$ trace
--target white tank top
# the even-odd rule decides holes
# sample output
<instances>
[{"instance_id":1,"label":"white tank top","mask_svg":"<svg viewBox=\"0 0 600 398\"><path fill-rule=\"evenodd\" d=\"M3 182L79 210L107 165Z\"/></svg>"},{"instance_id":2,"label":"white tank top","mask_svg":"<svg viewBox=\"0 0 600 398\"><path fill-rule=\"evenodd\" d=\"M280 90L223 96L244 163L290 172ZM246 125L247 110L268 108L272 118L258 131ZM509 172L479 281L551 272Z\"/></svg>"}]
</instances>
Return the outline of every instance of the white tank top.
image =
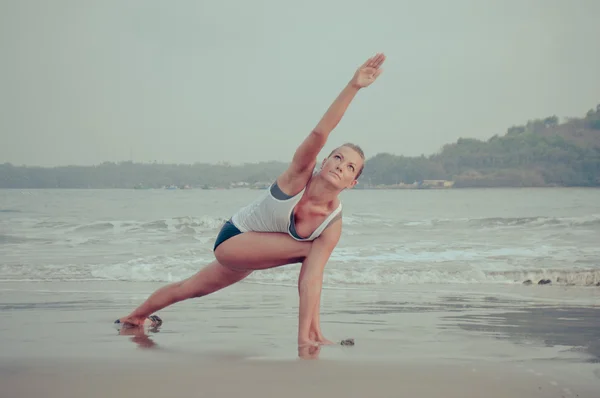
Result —
<instances>
[{"instance_id":1,"label":"white tank top","mask_svg":"<svg viewBox=\"0 0 600 398\"><path fill-rule=\"evenodd\" d=\"M276 182L274 182L267 191L253 202L237 211L232 217L231 221L241 232L276 232L287 233L293 238L299 241L311 241L319 237L332 220L342 211L342 203L317 227L309 237L305 238L301 237L296 233L294 224L293 211L295 207L300 200L306 188L294 196L288 196L281 191Z\"/></svg>"}]
</instances>

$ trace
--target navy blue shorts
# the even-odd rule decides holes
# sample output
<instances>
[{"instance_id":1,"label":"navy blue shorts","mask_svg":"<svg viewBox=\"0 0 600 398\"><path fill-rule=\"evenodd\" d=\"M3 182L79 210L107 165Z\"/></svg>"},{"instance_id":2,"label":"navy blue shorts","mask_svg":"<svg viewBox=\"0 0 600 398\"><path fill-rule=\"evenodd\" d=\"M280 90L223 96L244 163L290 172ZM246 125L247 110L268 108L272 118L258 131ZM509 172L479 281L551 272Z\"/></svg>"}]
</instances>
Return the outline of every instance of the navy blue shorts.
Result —
<instances>
[{"instance_id":1,"label":"navy blue shorts","mask_svg":"<svg viewBox=\"0 0 600 398\"><path fill-rule=\"evenodd\" d=\"M223 226L220 231L216 239L214 246L213 251L222 243L228 239L234 236L238 235L242 233L229 219Z\"/></svg>"}]
</instances>

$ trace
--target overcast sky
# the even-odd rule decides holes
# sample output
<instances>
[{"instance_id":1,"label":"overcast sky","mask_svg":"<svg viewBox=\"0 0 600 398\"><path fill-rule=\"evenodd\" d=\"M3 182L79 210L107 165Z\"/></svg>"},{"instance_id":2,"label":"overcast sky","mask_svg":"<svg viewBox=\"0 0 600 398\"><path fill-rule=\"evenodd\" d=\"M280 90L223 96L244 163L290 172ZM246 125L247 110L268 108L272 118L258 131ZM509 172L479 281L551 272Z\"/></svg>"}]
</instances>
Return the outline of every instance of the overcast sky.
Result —
<instances>
[{"instance_id":1,"label":"overcast sky","mask_svg":"<svg viewBox=\"0 0 600 398\"><path fill-rule=\"evenodd\" d=\"M460 137L488 138L505 132L509 126L542 116L581 116L600 102L599 0L444 0L430 1L278 0L230 1L0 0L0 162L46 166L128 160L186 163L227 161L235 164L268 160L289 161L295 148L311 130L360 64L375 52L386 52L384 72L372 87L362 90L331 137L324 152L348 140L363 146L368 158L380 152L408 155L430 154Z\"/></svg>"}]
</instances>

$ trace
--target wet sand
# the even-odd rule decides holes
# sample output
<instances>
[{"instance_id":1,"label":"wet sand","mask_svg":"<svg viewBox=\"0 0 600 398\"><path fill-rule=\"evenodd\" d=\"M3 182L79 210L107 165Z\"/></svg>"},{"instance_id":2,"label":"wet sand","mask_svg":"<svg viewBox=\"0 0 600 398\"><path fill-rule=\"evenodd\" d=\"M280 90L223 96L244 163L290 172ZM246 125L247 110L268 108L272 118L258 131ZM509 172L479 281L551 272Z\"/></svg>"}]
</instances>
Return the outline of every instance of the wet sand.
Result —
<instances>
[{"instance_id":1,"label":"wet sand","mask_svg":"<svg viewBox=\"0 0 600 398\"><path fill-rule=\"evenodd\" d=\"M326 290L323 294L323 328L327 338L338 341L349 336L356 339L355 347L327 346L315 351L298 353L296 345L297 299L294 287L241 284L203 299L187 301L159 313L166 322L158 331L118 331L111 322L131 309L161 284L85 282L0 282L0 339L3 348L0 357L1 397L103 397L115 394L135 397L194 396L212 397L281 395L290 397L311 396L387 397L398 396L441 397L600 397L600 358L598 348L600 326L599 289L451 286L407 286L404 291L350 290Z\"/></svg>"},{"instance_id":2,"label":"wet sand","mask_svg":"<svg viewBox=\"0 0 600 398\"><path fill-rule=\"evenodd\" d=\"M598 397L588 386L570 386L547 377L534 375L509 366L496 364L384 363L376 361L369 363L355 363L335 361L307 361L297 362L261 361L242 361L233 359L216 358L209 360L181 360L176 362L131 364L88 362L15 365L0 372L3 396L16 398L25 397L97 397L116 396L139 397L239 397L285 396L290 397L387 397L404 396L427 397Z\"/></svg>"}]
</instances>

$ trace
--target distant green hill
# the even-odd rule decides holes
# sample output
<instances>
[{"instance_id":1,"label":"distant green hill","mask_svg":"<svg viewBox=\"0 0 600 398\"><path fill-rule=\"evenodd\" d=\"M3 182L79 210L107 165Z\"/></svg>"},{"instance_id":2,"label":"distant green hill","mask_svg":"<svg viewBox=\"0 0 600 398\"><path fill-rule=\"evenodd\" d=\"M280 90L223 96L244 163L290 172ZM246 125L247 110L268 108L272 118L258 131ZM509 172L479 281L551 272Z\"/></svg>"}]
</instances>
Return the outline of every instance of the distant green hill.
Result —
<instances>
[{"instance_id":1,"label":"distant green hill","mask_svg":"<svg viewBox=\"0 0 600 398\"><path fill-rule=\"evenodd\" d=\"M567 186L600 186L600 104L594 110L590 110L583 118L572 118L563 123L555 116L530 121L524 125L510 127L503 136L495 136L485 141L467 138L461 138L455 143L445 145L440 152L429 156L409 157L380 153L368 159L359 187L366 188L382 185L409 184L425 180L451 180L455 182L454 187ZM167 186L190 186L196 188L223 188L239 182L253 184L273 181L285 168L288 163L278 162L266 162L233 166L226 164L146 164L127 162L116 163L106 162L95 166L69 166L48 168L17 166L8 163L0 164L0 188L159 188Z\"/></svg>"},{"instance_id":2,"label":"distant green hill","mask_svg":"<svg viewBox=\"0 0 600 398\"><path fill-rule=\"evenodd\" d=\"M411 183L428 179L443 179L456 181L454 187L544 186L600 186L600 104L595 110L590 110L584 118L572 118L561 124L556 116L533 120L524 125L510 127L504 136L494 136L485 141L475 139L461 138L455 143L445 145L439 153L426 157L407 157L381 153L368 160L364 174L364 181L367 186L388 185L402 183Z\"/></svg>"}]
</instances>

